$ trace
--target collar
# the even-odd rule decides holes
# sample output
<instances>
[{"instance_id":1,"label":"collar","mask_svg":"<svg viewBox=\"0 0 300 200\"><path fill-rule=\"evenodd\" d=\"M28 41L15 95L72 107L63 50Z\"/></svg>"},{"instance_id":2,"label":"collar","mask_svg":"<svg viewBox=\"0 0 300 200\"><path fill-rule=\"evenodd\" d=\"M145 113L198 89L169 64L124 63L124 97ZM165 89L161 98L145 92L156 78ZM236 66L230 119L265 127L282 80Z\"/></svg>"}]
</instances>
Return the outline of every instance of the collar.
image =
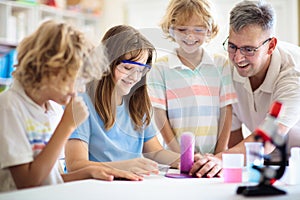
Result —
<instances>
[{"instance_id":1,"label":"collar","mask_svg":"<svg viewBox=\"0 0 300 200\"><path fill-rule=\"evenodd\" d=\"M170 69L180 68L181 69L191 69L186 66L182 64L181 60L178 58L177 54L176 49L172 49L174 50L168 55L168 65ZM200 61L199 65L195 68L198 69L203 65L214 65L214 62L208 52L208 51L203 48L202 49L203 53L201 63Z\"/></svg>"},{"instance_id":2,"label":"collar","mask_svg":"<svg viewBox=\"0 0 300 200\"><path fill-rule=\"evenodd\" d=\"M20 96L27 102L36 109L42 112L45 112L45 110L39 105L34 102L26 93L23 86L22 85L18 80L14 80L12 86L11 85L11 90L16 93ZM52 112L54 110L50 102L48 100L46 103L47 111L47 113Z\"/></svg>"}]
</instances>

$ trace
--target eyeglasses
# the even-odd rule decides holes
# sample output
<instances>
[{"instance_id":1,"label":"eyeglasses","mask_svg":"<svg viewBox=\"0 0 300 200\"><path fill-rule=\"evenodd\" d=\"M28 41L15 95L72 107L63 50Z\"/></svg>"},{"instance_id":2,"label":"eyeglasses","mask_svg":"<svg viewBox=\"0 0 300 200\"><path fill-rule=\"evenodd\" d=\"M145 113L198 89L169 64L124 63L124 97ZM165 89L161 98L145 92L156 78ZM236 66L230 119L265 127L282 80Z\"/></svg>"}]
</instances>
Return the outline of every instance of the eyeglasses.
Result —
<instances>
[{"instance_id":1,"label":"eyeglasses","mask_svg":"<svg viewBox=\"0 0 300 200\"><path fill-rule=\"evenodd\" d=\"M174 26L172 27L171 28L171 29L178 33L187 35L187 34L191 32L196 35L203 35L207 33L208 29L204 27L198 26Z\"/></svg>"},{"instance_id":2,"label":"eyeglasses","mask_svg":"<svg viewBox=\"0 0 300 200\"><path fill-rule=\"evenodd\" d=\"M123 60L122 59L121 64L118 65L117 68L121 73L128 75L130 75L136 72L140 75L143 76L151 69L151 66L147 64L144 64L139 62L128 60Z\"/></svg>"},{"instance_id":3,"label":"eyeglasses","mask_svg":"<svg viewBox=\"0 0 300 200\"><path fill-rule=\"evenodd\" d=\"M254 55L257 50L268 42L271 41L272 38L269 38L262 42L262 44L257 47L246 46L242 47L238 47L235 45L229 42L228 41L229 37L227 37L227 39L223 42L223 46L226 51L231 54L236 53L236 52L239 48L241 54L247 56L254 56Z\"/></svg>"}]
</instances>

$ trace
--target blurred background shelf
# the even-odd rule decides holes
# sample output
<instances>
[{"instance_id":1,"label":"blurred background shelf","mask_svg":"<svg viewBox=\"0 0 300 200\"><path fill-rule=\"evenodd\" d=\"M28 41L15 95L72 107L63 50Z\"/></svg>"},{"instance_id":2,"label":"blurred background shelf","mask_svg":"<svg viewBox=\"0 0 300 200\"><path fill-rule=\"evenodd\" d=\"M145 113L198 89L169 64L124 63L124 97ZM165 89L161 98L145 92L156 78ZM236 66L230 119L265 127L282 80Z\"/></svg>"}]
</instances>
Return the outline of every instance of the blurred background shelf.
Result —
<instances>
[{"instance_id":1,"label":"blurred background shelf","mask_svg":"<svg viewBox=\"0 0 300 200\"><path fill-rule=\"evenodd\" d=\"M88 13L84 13L77 10L68 10L57 7L49 6L41 4L30 4L17 1L0 1L0 42L4 42L9 43L16 44L22 40L26 36L33 32L43 21L50 19L54 19L64 21L70 23L79 29L83 32L93 41L97 41L100 39L96 36L101 32L100 24L101 20L100 14Z\"/></svg>"}]
</instances>

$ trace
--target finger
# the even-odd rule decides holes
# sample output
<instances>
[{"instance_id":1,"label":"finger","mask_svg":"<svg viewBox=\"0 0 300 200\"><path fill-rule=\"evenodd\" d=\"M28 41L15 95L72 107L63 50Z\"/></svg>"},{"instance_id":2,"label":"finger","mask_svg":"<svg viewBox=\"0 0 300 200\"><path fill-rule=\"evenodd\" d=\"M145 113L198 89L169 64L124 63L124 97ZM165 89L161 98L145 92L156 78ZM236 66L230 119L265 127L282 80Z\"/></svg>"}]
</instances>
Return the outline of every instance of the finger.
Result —
<instances>
[{"instance_id":1,"label":"finger","mask_svg":"<svg viewBox=\"0 0 300 200\"><path fill-rule=\"evenodd\" d=\"M216 164L207 174L207 177L210 178L217 176L222 169L221 166Z\"/></svg>"},{"instance_id":2,"label":"finger","mask_svg":"<svg viewBox=\"0 0 300 200\"><path fill-rule=\"evenodd\" d=\"M195 162L194 163L191 169L189 174L192 175L193 175L201 169L208 161L209 160L205 157L198 157L198 160Z\"/></svg>"},{"instance_id":3,"label":"finger","mask_svg":"<svg viewBox=\"0 0 300 200\"><path fill-rule=\"evenodd\" d=\"M208 172L212 170L212 169L215 165L215 163L211 161L209 161L205 163L201 168L202 169L200 169L196 172L196 176L200 178L201 177L202 177L208 173Z\"/></svg>"},{"instance_id":4,"label":"finger","mask_svg":"<svg viewBox=\"0 0 300 200\"><path fill-rule=\"evenodd\" d=\"M149 176L150 175L150 171L149 170L145 170L138 167L133 167L129 169L129 171L137 175L142 176L146 175Z\"/></svg>"}]
</instances>

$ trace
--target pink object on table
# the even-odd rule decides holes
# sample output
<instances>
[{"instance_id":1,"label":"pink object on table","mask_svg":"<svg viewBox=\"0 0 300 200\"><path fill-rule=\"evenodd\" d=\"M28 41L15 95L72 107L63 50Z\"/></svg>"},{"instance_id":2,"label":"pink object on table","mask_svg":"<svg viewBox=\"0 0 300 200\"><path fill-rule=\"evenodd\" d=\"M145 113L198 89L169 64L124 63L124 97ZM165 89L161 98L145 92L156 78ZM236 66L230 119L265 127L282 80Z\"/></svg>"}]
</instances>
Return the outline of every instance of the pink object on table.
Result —
<instances>
[{"instance_id":1,"label":"pink object on table","mask_svg":"<svg viewBox=\"0 0 300 200\"><path fill-rule=\"evenodd\" d=\"M227 183L238 183L242 182L242 171L244 164L244 155L242 154L235 154L223 153L222 156L223 168L223 172L224 182Z\"/></svg>"},{"instance_id":2,"label":"pink object on table","mask_svg":"<svg viewBox=\"0 0 300 200\"><path fill-rule=\"evenodd\" d=\"M190 132L184 132L181 137L180 147L181 149L180 168L181 173L186 174L188 174L194 162L194 134Z\"/></svg>"}]
</instances>

